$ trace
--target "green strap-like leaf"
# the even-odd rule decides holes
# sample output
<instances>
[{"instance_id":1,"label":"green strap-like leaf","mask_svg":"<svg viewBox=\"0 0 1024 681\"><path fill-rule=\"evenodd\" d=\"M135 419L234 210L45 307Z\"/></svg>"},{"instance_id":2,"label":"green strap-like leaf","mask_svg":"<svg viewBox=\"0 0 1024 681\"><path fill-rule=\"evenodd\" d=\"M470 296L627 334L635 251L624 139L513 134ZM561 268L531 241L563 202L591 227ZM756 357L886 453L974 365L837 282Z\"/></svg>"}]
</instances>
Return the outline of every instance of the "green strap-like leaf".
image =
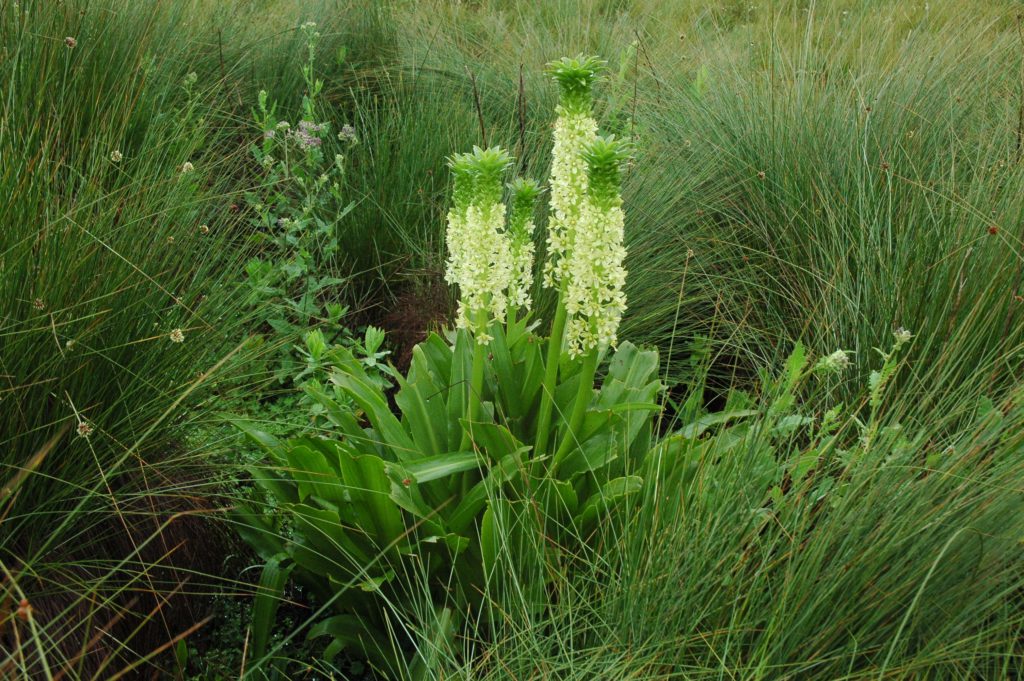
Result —
<instances>
[{"instance_id":1,"label":"green strap-like leaf","mask_svg":"<svg viewBox=\"0 0 1024 681\"><path fill-rule=\"evenodd\" d=\"M524 466L523 460L529 448L523 447L518 450L506 456L490 469L486 477L475 485L463 496L461 501L454 511L448 516L448 525L451 531L457 534L464 534L487 503L489 491L519 476Z\"/></svg>"},{"instance_id":2,"label":"green strap-like leaf","mask_svg":"<svg viewBox=\"0 0 1024 681\"><path fill-rule=\"evenodd\" d=\"M476 452L452 452L404 462L402 467L411 474L415 481L421 484L462 472L479 469L482 461Z\"/></svg>"},{"instance_id":3,"label":"green strap-like leaf","mask_svg":"<svg viewBox=\"0 0 1024 681\"><path fill-rule=\"evenodd\" d=\"M283 591L294 565L286 554L280 553L269 559L263 568L253 604L252 617L252 658L257 661L266 654L267 645L274 626L276 613L283 597Z\"/></svg>"},{"instance_id":4,"label":"green strap-like leaf","mask_svg":"<svg viewBox=\"0 0 1024 681\"><path fill-rule=\"evenodd\" d=\"M350 645L357 650L379 668L388 669L394 664L394 660L383 652L392 649L392 642L389 636L368 624L365 619L354 615L335 615L319 622L310 629L306 639L312 639L328 636L334 640L325 653L325 657L328 661Z\"/></svg>"},{"instance_id":5,"label":"green strap-like leaf","mask_svg":"<svg viewBox=\"0 0 1024 681\"><path fill-rule=\"evenodd\" d=\"M288 472L298 485L300 501L304 501L312 495L338 505L346 502L345 490L336 465L332 466L322 451L308 437L288 441L285 447L288 468Z\"/></svg>"},{"instance_id":6,"label":"green strap-like leaf","mask_svg":"<svg viewBox=\"0 0 1024 681\"><path fill-rule=\"evenodd\" d=\"M577 516L577 522L580 528L585 531L592 527L599 515L603 513L616 501L626 496L637 492L642 488L643 480L638 476L624 476L609 481L603 485L601 489L590 497L583 505Z\"/></svg>"},{"instance_id":7,"label":"green strap-like leaf","mask_svg":"<svg viewBox=\"0 0 1024 681\"><path fill-rule=\"evenodd\" d=\"M467 397L469 389L471 372L473 345L474 341L465 330L459 330L452 355L447 407L448 445L447 449L456 451L460 447L463 432L460 421L467 413Z\"/></svg>"},{"instance_id":8,"label":"green strap-like leaf","mask_svg":"<svg viewBox=\"0 0 1024 681\"><path fill-rule=\"evenodd\" d=\"M364 521L361 528L373 537L378 550L382 550L405 533L405 528L400 511L391 498L391 481L387 474L387 464L380 458L372 455L350 456L339 456L343 479L349 493L354 509Z\"/></svg>"},{"instance_id":9,"label":"green strap-like leaf","mask_svg":"<svg viewBox=\"0 0 1024 681\"><path fill-rule=\"evenodd\" d=\"M400 461L422 455L399 421L391 411L386 399L379 388L363 376L351 373L335 372L331 378L332 382L344 390L362 409L382 439L381 445L390 450L396 460Z\"/></svg>"},{"instance_id":10,"label":"green strap-like leaf","mask_svg":"<svg viewBox=\"0 0 1024 681\"><path fill-rule=\"evenodd\" d=\"M311 381L304 386L304 392L318 404L322 406L329 421L345 435L347 440L362 453L372 454L376 453L376 449L357 419L351 406L338 404L335 398Z\"/></svg>"},{"instance_id":11,"label":"green strap-like leaf","mask_svg":"<svg viewBox=\"0 0 1024 681\"><path fill-rule=\"evenodd\" d=\"M425 367L414 375L410 370L411 379L407 381L399 377L400 389L395 398L396 403L402 412L404 424L408 429L419 451L427 455L441 454L448 448L447 415L444 400L445 393L430 379L429 373ZM414 363L425 364L423 356L414 352Z\"/></svg>"},{"instance_id":12,"label":"green strap-like leaf","mask_svg":"<svg viewBox=\"0 0 1024 681\"><path fill-rule=\"evenodd\" d=\"M757 415L757 410L739 410L741 411L719 412L706 415L700 418L696 421L679 429L676 434L684 438L691 439L695 439L699 437L710 428L717 425L723 425L734 419Z\"/></svg>"},{"instance_id":13,"label":"green strap-like leaf","mask_svg":"<svg viewBox=\"0 0 1024 681\"><path fill-rule=\"evenodd\" d=\"M243 504L238 503L236 507L228 512L228 519L235 524L235 529L241 536L257 553L263 560L269 560L274 556L285 551L285 543L279 532L274 526L271 518L263 513L255 511Z\"/></svg>"},{"instance_id":14,"label":"green strap-like leaf","mask_svg":"<svg viewBox=\"0 0 1024 681\"><path fill-rule=\"evenodd\" d=\"M240 430L253 441L262 447L279 463L285 463L286 459L283 442L277 438L259 429L253 424L245 420L228 416L227 420Z\"/></svg>"},{"instance_id":15,"label":"green strap-like leaf","mask_svg":"<svg viewBox=\"0 0 1024 681\"><path fill-rule=\"evenodd\" d=\"M291 553L296 562L317 575L348 574L360 570L379 554L379 549L365 528L344 526L337 512L327 509L316 508L307 504L289 504L282 507L295 522L297 535Z\"/></svg>"}]
</instances>

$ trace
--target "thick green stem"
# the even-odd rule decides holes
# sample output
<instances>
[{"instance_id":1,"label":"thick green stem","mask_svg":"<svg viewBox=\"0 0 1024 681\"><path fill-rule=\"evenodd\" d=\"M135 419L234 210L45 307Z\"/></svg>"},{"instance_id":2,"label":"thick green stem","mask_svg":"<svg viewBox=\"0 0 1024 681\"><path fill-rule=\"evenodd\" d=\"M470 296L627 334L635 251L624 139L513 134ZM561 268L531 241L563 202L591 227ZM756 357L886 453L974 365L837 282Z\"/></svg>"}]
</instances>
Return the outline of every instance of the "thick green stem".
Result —
<instances>
[{"instance_id":1,"label":"thick green stem","mask_svg":"<svg viewBox=\"0 0 1024 681\"><path fill-rule=\"evenodd\" d=\"M537 422L535 447L534 452L535 457L545 456L550 435L554 392L557 381L558 368L566 322L566 313L562 295L560 294L548 344L544 379Z\"/></svg>"},{"instance_id":2,"label":"thick green stem","mask_svg":"<svg viewBox=\"0 0 1024 681\"><path fill-rule=\"evenodd\" d=\"M593 386L599 355L597 349L593 349L584 357L582 367L579 375L580 381L577 394L574 401L567 428L563 434L561 443L556 452L552 465L553 470L578 444L578 437L584 421L585 415L593 394Z\"/></svg>"},{"instance_id":3,"label":"thick green stem","mask_svg":"<svg viewBox=\"0 0 1024 681\"><path fill-rule=\"evenodd\" d=\"M473 338L474 346L466 418L470 430L479 417L484 378L486 346L478 342ZM470 433L467 429L463 434L460 450L467 452L472 443ZM478 329L486 320L486 313L478 313Z\"/></svg>"},{"instance_id":4,"label":"thick green stem","mask_svg":"<svg viewBox=\"0 0 1024 681\"><path fill-rule=\"evenodd\" d=\"M518 312L518 307L514 305L509 305L507 309L506 330L506 338L510 335L517 320Z\"/></svg>"}]
</instances>

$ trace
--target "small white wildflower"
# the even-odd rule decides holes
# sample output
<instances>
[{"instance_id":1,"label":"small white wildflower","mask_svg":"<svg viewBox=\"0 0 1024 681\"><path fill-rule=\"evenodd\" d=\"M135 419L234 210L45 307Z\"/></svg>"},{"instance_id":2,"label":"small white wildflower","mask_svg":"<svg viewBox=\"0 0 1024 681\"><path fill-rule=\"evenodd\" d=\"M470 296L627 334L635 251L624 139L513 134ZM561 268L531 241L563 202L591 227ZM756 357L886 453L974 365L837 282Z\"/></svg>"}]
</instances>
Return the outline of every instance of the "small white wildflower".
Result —
<instances>
[{"instance_id":1,"label":"small white wildflower","mask_svg":"<svg viewBox=\"0 0 1024 681\"><path fill-rule=\"evenodd\" d=\"M113 163L117 163L121 161L123 157L121 151L114 149L110 155L110 159Z\"/></svg>"},{"instance_id":2,"label":"small white wildflower","mask_svg":"<svg viewBox=\"0 0 1024 681\"><path fill-rule=\"evenodd\" d=\"M356 134L355 129L352 125L346 124L341 127L341 128L337 136L340 141L352 144L356 143L358 140Z\"/></svg>"},{"instance_id":3,"label":"small white wildflower","mask_svg":"<svg viewBox=\"0 0 1024 681\"><path fill-rule=\"evenodd\" d=\"M840 349L820 359L815 366L815 370L824 373L831 373L835 374L840 373L849 367L850 363L850 352Z\"/></svg>"},{"instance_id":4,"label":"small white wildflower","mask_svg":"<svg viewBox=\"0 0 1024 681\"><path fill-rule=\"evenodd\" d=\"M207 224L204 224L200 225L199 230L202 234L208 234L210 230L209 226Z\"/></svg>"},{"instance_id":5,"label":"small white wildflower","mask_svg":"<svg viewBox=\"0 0 1024 681\"><path fill-rule=\"evenodd\" d=\"M75 339L68 339L65 344L65 348L66 350L70 350L74 347L75 343Z\"/></svg>"},{"instance_id":6,"label":"small white wildflower","mask_svg":"<svg viewBox=\"0 0 1024 681\"><path fill-rule=\"evenodd\" d=\"M182 174L186 174L190 173L194 171L194 165L190 162L186 161L181 165L180 171Z\"/></svg>"},{"instance_id":7,"label":"small white wildflower","mask_svg":"<svg viewBox=\"0 0 1024 681\"><path fill-rule=\"evenodd\" d=\"M900 326L893 334L895 340L898 345L902 345L910 341L913 337L911 333L906 329Z\"/></svg>"},{"instance_id":8,"label":"small white wildflower","mask_svg":"<svg viewBox=\"0 0 1024 681\"><path fill-rule=\"evenodd\" d=\"M40 298L35 298L33 302L33 307L37 310L41 311L45 309L45 305L44 301Z\"/></svg>"},{"instance_id":9,"label":"small white wildflower","mask_svg":"<svg viewBox=\"0 0 1024 681\"><path fill-rule=\"evenodd\" d=\"M64 38L64 44L70 49L74 49L77 45L77 40L73 37L69 36Z\"/></svg>"},{"instance_id":10,"label":"small white wildflower","mask_svg":"<svg viewBox=\"0 0 1024 681\"><path fill-rule=\"evenodd\" d=\"M309 149L319 147L322 143L322 139L317 135L326 129L326 124L318 124L314 122L306 120L301 120L297 127L292 133L292 137L302 148Z\"/></svg>"},{"instance_id":11,"label":"small white wildflower","mask_svg":"<svg viewBox=\"0 0 1024 681\"><path fill-rule=\"evenodd\" d=\"M282 120L276 124L276 129L280 131L286 130L290 128L290 123L286 120Z\"/></svg>"},{"instance_id":12,"label":"small white wildflower","mask_svg":"<svg viewBox=\"0 0 1024 681\"><path fill-rule=\"evenodd\" d=\"M309 32L317 28L317 23L313 21L306 21L300 26L301 30Z\"/></svg>"},{"instance_id":13,"label":"small white wildflower","mask_svg":"<svg viewBox=\"0 0 1024 681\"><path fill-rule=\"evenodd\" d=\"M171 342L180 344L184 342L184 333L180 328L176 328L170 332L168 337Z\"/></svg>"},{"instance_id":14,"label":"small white wildflower","mask_svg":"<svg viewBox=\"0 0 1024 681\"><path fill-rule=\"evenodd\" d=\"M88 422L84 420L79 420L77 427L77 432L78 436L84 438L88 438L92 434L93 430L91 426Z\"/></svg>"}]
</instances>

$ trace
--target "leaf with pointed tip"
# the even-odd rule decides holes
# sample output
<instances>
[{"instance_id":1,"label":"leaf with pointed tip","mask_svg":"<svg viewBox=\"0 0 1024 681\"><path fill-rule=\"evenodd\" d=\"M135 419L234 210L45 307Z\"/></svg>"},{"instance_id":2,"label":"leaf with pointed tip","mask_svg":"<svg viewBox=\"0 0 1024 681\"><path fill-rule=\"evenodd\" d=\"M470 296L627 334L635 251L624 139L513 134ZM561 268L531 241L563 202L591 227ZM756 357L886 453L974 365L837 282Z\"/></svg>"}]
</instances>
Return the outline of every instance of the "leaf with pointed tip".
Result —
<instances>
[{"instance_id":1,"label":"leaf with pointed tip","mask_svg":"<svg viewBox=\"0 0 1024 681\"><path fill-rule=\"evenodd\" d=\"M285 553L279 553L268 560L262 571L253 603L252 616L252 659L257 660L266 655L266 648L275 623L275 616L283 597L283 591L294 565L290 558Z\"/></svg>"}]
</instances>

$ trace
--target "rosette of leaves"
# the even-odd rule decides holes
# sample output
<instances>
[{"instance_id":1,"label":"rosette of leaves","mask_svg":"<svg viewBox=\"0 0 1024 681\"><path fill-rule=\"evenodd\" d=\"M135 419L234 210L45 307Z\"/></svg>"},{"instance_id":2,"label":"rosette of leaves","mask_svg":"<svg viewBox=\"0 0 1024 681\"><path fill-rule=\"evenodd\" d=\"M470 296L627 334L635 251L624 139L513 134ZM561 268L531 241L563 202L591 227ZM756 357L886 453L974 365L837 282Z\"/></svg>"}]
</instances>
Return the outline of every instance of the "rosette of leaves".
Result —
<instances>
[{"instance_id":1,"label":"rosette of leaves","mask_svg":"<svg viewBox=\"0 0 1024 681\"><path fill-rule=\"evenodd\" d=\"M657 353L623 342L609 362L603 382L591 391L581 427L570 431L567 419L580 392L580 365L566 356L554 394L556 431L576 441L559 460L534 454L536 423L543 388L545 343L525 320L507 325L494 323L477 418L467 419L467 386L476 342L465 329L456 333L452 344L435 334L415 348L407 376L399 377L394 406L357 357L339 348L329 391L313 383L306 391L342 436L332 440L309 437L280 441L242 422L238 425L266 450L273 466L252 470L254 480L272 502L266 509L241 508L234 514L243 535L267 562L253 641L254 657L264 656L276 597L288 576L306 586L331 613L310 629L309 636L331 636L328 657L349 646L387 673L415 679L431 667L428 651L452 637L467 612L476 623L489 620L486 593L497 584L514 582L542 610L549 565L583 557L598 535L601 521L627 497L642 489L641 465L650 448L655 403L660 390ZM433 600L432 630L419 630L435 644L395 647L394 613L409 603L408 620L415 620L410 579L428 580ZM358 407L354 411L338 399L335 389Z\"/></svg>"}]
</instances>

